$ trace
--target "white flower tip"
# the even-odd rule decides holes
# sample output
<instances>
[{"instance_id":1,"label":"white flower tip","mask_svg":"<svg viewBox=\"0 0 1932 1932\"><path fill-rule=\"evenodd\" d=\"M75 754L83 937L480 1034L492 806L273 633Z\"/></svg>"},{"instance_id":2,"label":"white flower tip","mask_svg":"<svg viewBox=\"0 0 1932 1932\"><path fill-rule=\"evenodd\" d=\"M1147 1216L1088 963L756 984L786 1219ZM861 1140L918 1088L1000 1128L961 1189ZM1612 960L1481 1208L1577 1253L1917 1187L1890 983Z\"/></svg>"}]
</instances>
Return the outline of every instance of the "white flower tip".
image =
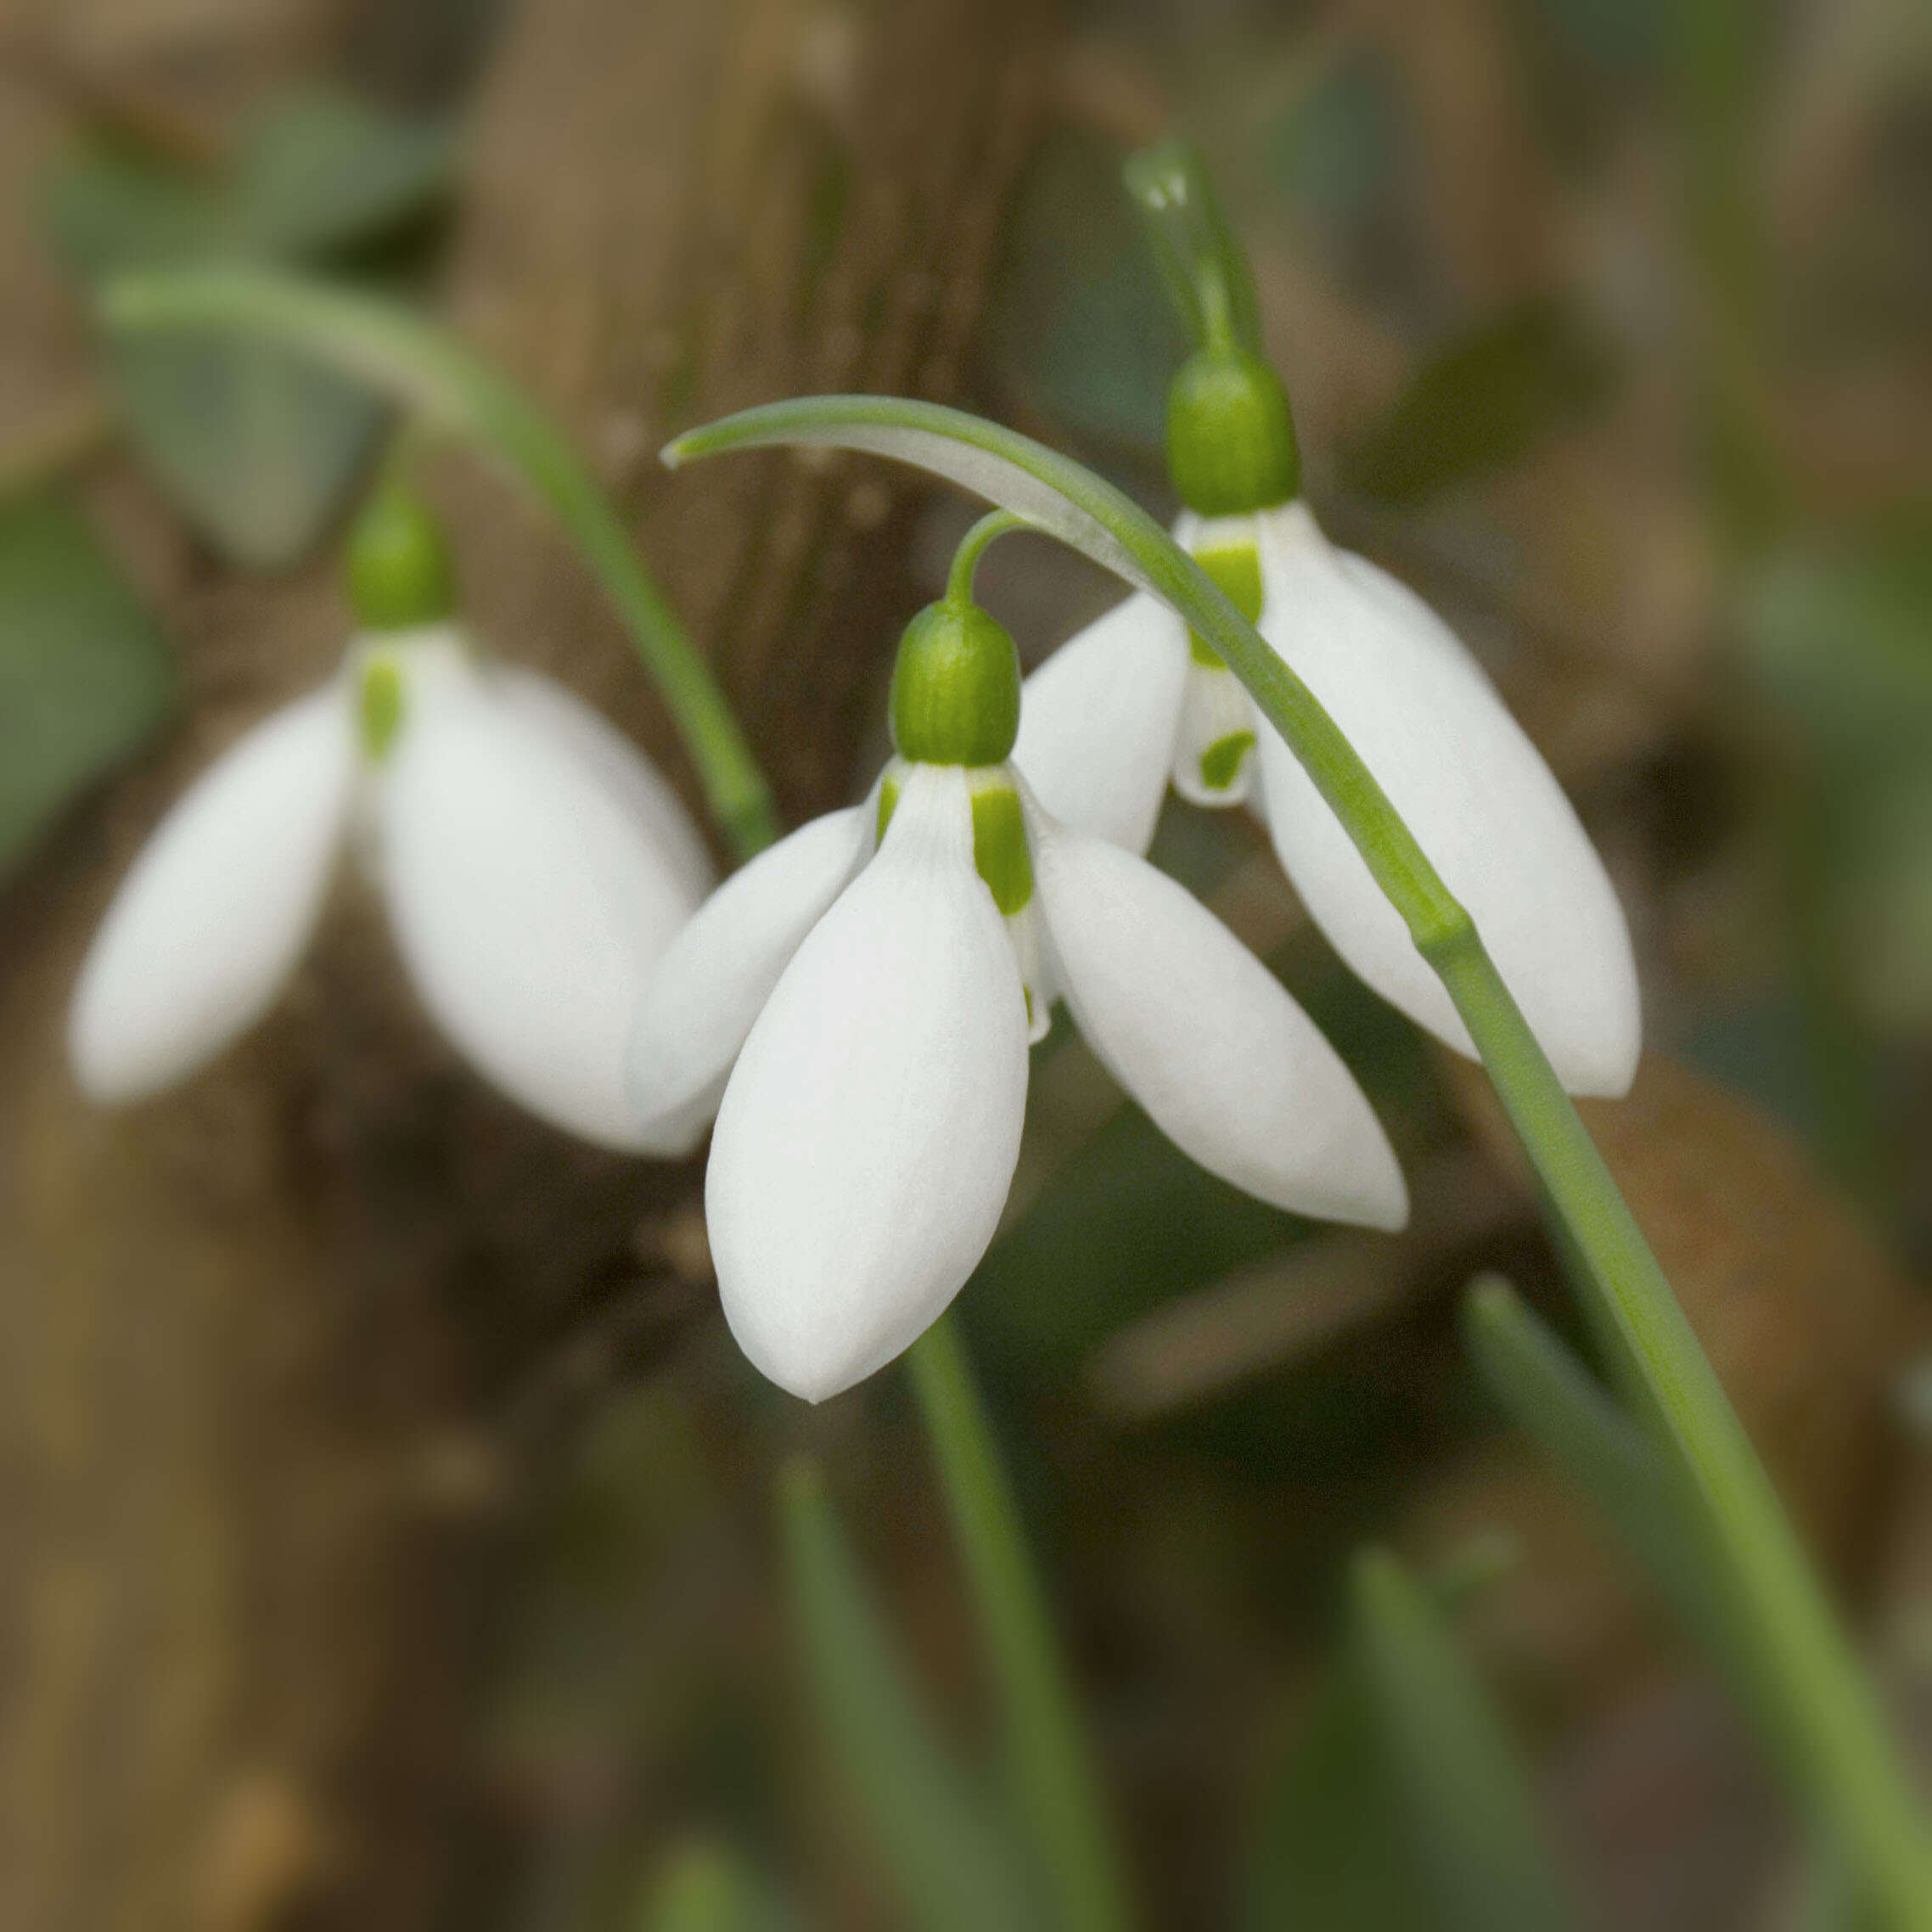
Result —
<instances>
[{"instance_id":1,"label":"white flower tip","mask_svg":"<svg viewBox=\"0 0 1932 1932\"><path fill-rule=\"evenodd\" d=\"M89 1102L104 1108L133 1104L165 1089L190 1070L160 1063L152 1053L143 1053L119 1014L101 995L98 977L84 973L70 1008L67 1029L68 1057L77 1087Z\"/></svg>"},{"instance_id":2,"label":"white flower tip","mask_svg":"<svg viewBox=\"0 0 1932 1932\"><path fill-rule=\"evenodd\" d=\"M1564 1085L1575 1097L1614 1100L1626 1097L1635 1080L1641 1059L1641 1030L1633 1023L1619 1036L1606 1038L1598 1043L1598 1050L1566 1070Z\"/></svg>"},{"instance_id":3,"label":"white flower tip","mask_svg":"<svg viewBox=\"0 0 1932 1932\"><path fill-rule=\"evenodd\" d=\"M847 1390L885 1365L890 1355L874 1362L860 1350L828 1351L823 1346L823 1337L802 1337L803 1346L773 1349L733 1323L731 1331L739 1348L755 1368L768 1380L797 1399L815 1406Z\"/></svg>"},{"instance_id":4,"label":"white flower tip","mask_svg":"<svg viewBox=\"0 0 1932 1932\"><path fill-rule=\"evenodd\" d=\"M1360 1225L1388 1233L1401 1233L1408 1224L1411 1210L1409 1194L1401 1165L1384 1138L1379 1148L1380 1159L1373 1164L1374 1171L1366 1175L1358 1213L1353 1216Z\"/></svg>"},{"instance_id":5,"label":"white flower tip","mask_svg":"<svg viewBox=\"0 0 1932 1932\"><path fill-rule=\"evenodd\" d=\"M728 1327L741 1351L762 1375L788 1393L814 1406L845 1392L895 1362L944 1311L965 1279L963 1273L941 1294L927 1294L908 1308L879 1293L847 1298L840 1307L820 1309L794 1295L772 1294L772 1282L760 1283L760 1293L734 1292L732 1282L721 1279L722 1300Z\"/></svg>"}]
</instances>

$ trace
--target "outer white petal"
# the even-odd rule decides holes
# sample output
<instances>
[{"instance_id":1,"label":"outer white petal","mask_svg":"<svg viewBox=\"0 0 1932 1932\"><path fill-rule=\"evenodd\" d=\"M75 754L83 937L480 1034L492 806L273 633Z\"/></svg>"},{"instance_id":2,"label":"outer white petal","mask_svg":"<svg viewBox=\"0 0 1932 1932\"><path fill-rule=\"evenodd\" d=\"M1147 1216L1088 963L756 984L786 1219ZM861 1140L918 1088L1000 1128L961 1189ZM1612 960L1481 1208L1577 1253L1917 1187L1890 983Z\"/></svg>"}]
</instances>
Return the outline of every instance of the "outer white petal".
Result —
<instances>
[{"instance_id":1,"label":"outer white petal","mask_svg":"<svg viewBox=\"0 0 1932 1932\"><path fill-rule=\"evenodd\" d=\"M1393 1229L1407 1222L1408 1201L1399 1164L1366 1097L1325 1037L1268 970L1182 886L1133 856L1032 814L1036 879L1064 997L1089 1047L1168 1136L1199 1164L1266 1201L1303 1214Z\"/></svg>"},{"instance_id":2,"label":"outer white petal","mask_svg":"<svg viewBox=\"0 0 1932 1932\"><path fill-rule=\"evenodd\" d=\"M1025 682L1019 730L1013 759L1047 809L1062 822L1139 853L1149 844L1169 778L1189 655L1185 630L1177 616L1154 598L1137 592L1079 633L1046 660Z\"/></svg>"},{"instance_id":3,"label":"outer white petal","mask_svg":"<svg viewBox=\"0 0 1932 1932\"><path fill-rule=\"evenodd\" d=\"M124 1104L154 1093L192 1073L263 1014L277 998L313 928L344 833L355 767L351 723L342 687L333 684L273 715L233 744L166 815L121 887L85 961L69 1018L69 1051L81 1087L95 1101Z\"/></svg>"},{"instance_id":4,"label":"outer white petal","mask_svg":"<svg viewBox=\"0 0 1932 1932\"><path fill-rule=\"evenodd\" d=\"M550 731L562 746L598 772L639 816L694 901L704 899L717 880L705 841L677 792L649 759L608 718L561 683L521 666L491 666L486 674L499 693L538 728Z\"/></svg>"},{"instance_id":5,"label":"outer white petal","mask_svg":"<svg viewBox=\"0 0 1932 1932\"><path fill-rule=\"evenodd\" d=\"M755 857L725 882L676 937L649 978L628 1045L627 1092L649 1146L669 1154L689 1151L713 1115L744 1041L801 942L836 898L867 853L876 807L871 801L815 819Z\"/></svg>"},{"instance_id":6,"label":"outer white petal","mask_svg":"<svg viewBox=\"0 0 1932 1932\"><path fill-rule=\"evenodd\" d=\"M1027 1081L1025 1004L1003 920L974 868L970 809L961 772L918 766L912 769L879 851L806 938L747 1038L723 1098L710 1149L705 1202L726 1317L747 1356L773 1381L807 1400L823 1400L871 1373L903 1351L947 1306L994 1234L1017 1159Z\"/></svg>"},{"instance_id":7,"label":"outer white petal","mask_svg":"<svg viewBox=\"0 0 1932 1932\"><path fill-rule=\"evenodd\" d=\"M1642 1044L1638 993L1627 925L1603 866L1562 789L1473 658L1426 604L1364 559L1330 549L1301 505L1261 519L1266 601L1262 630L1335 718L1474 920L1564 1085L1574 1092L1617 1096L1629 1087ZM1280 858L1317 923L1354 971L1396 1006L1459 1051L1472 1052L1466 1028L1348 838L1278 736L1262 723L1261 739L1265 813Z\"/></svg>"},{"instance_id":8,"label":"outer white petal","mask_svg":"<svg viewBox=\"0 0 1932 1932\"><path fill-rule=\"evenodd\" d=\"M403 722L380 774L377 803L381 881L398 941L422 998L438 1025L485 1076L537 1115L591 1142L631 1151L643 1146L622 1087L623 1047L646 974L695 907L695 895L604 773L571 753L497 690L493 679L437 664L406 668Z\"/></svg>"}]
</instances>

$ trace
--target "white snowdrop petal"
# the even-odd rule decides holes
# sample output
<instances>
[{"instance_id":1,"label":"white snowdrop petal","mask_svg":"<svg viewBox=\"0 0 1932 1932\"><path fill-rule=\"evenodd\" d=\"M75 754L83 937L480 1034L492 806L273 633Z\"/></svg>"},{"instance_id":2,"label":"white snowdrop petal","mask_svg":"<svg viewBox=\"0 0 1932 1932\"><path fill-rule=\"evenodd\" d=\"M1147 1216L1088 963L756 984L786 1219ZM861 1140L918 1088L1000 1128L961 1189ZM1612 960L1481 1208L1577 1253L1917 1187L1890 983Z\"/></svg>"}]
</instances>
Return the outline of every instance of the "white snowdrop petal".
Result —
<instances>
[{"instance_id":1,"label":"white snowdrop petal","mask_svg":"<svg viewBox=\"0 0 1932 1932\"><path fill-rule=\"evenodd\" d=\"M1019 737L1012 757L1045 808L1062 822L1137 852L1144 851L1153 836L1171 762L1189 654L1185 629L1175 614L1149 595L1137 593L1092 624L1050 655L1025 682Z\"/></svg>"},{"instance_id":2,"label":"white snowdrop petal","mask_svg":"<svg viewBox=\"0 0 1932 1932\"><path fill-rule=\"evenodd\" d=\"M1171 1139L1200 1165L1272 1205L1314 1216L1393 1229L1406 1222L1408 1200L1399 1165L1367 1098L1325 1037L1265 967L1182 886L1133 856L1034 816L1036 879L1064 996L1087 1045Z\"/></svg>"},{"instance_id":3,"label":"white snowdrop petal","mask_svg":"<svg viewBox=\"0 0 1932 1932\"><path fill-rule=\"evenodd\" d=\"M701 901L716 885L716 871L700 833L674 788L623 732L564 685L523 666L493 666L487 674L495 688L533 725L553 734L562 748L581 758L587 768L597 772L637 813L694 901Z\"/></svg>"},{"instance_id":4,"label":"white snowdrop petal","mask_svg":"<svg viewBox=\"0 0 1932 1932\"><path fill-rule=\"evenodd\" d=\"M972 823L965 781L959 770L913 767L879 851L806 938L746 1039L724 1096L711 1144L705 1193L710 1242L727 1319L748 1357L772 1380L805 1399L819 1401L854 1384L896 1356L943 1311L986 1250L1000 1217L1017 1159L1027 1081L1027 1018L1005 923L974 868Z\"/></svg>"},{"instance_id":5,"label":"white snowdrop petal","mask_svg":"<svg viewBox=\"0 0 1932 1932\"><path fill-rule=\"evenodd\" d=\"M629 1097L649 1145L665 1153L688 1153L710 1120L744 1041L799 946L838 896L868 850L876 806L869 802L816 818L751 860L719 888L673 941L648 979L629 1042L626 1074Z\"/></svg>"},{"instance_id":6,"label":"white snowdrop petal","mask_svg":"<svg viewBox=\"0 0 1932 1932\"><path fill-rule=\"evenodd\" d=\"M406 666L403 723L381 771L376 802L383 888L399 945L420 996L437 1025L484 1076L537 1116L595 1143L634 1152L644 1145L623 1089L623 1048L646 974L695 907L695 895L604 774L567 750L481 677L412 679Z\"/></svg>"},{"instance_id":7,"label":"white snowdrop petal","mask_svg":"<svg viewBox=\"0 0 1932 1932\"><path fill-rule=\"evenodd\" d=\"M1266 604L1261 628L1336 720L1474 921L1564 1083L1577 1094L1620 1095L1633 1077L1642 1042L1638 991L1627 927L1606 872L1562 789L1473 657L1421 598L1363 559L1330 549L1301 505L1261 518ZM1341 827L1278 734L1261 726L1261 787L1269 829L1282 862L1317 922L1353 970L1390 1002L1457 1050L1474 1051L1460 1017Z\"/></svg>"},{"instance_id":8,"label":"white snowdrop petal","mask_svg":"<svg viewBox=\"0 0 1932 1932\"><path fill-rule=\"evenodd\" d=\"M284 986L314 926L343 835L355 765L351 721L341 687L333 684L273 715L233 744L172 807L144 848L114 899L85 962L69 1016L69 1052L81 1087L97 1102L128 1103L162 1090L193 1072L265 1014Z\"/></svg>"}]
</instances>

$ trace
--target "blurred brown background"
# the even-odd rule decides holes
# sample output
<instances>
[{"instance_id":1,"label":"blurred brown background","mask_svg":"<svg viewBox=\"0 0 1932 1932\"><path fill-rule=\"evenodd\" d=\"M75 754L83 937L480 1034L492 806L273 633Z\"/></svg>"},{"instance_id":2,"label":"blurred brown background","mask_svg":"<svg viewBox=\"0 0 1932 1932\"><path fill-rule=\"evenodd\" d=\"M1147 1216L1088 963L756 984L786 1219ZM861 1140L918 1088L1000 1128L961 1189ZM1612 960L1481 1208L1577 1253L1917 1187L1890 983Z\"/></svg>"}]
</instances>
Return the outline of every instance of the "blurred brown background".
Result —
<instances>
[{"instance_id":1,"label":"blurred brown background","mask_svg":"<svg viewBox=\"0 0 1932 1932\"><path fill-rule=\"evenodd\" d=\"M0 0L0 491L60 487L169 642L173 708L69 784L14 856L0 909L0 1924L27 1932L631 1926L662 1862L694 1839L733 1845L815 1924L901 1922L808 1721L777 1581L769 1479L788 1446L817 1448L894 1620L967 1736L988 1730L934 1487L894 1376L810 1412L757 1382L717 1318L703 1241L699 1174L570 1147L482 1090L414 1014L373 911L347 883L292 997L259 1034L181 1095L116 1117L83 1107L61 1059L60 1014L92 923L157 812L219 744L334 663L348 622L327 539L374 443L294 454L313 532L256 569L121 433L139 379L101 362L54 183L81 149L217 180L272 104L323 81L458 140L449 177L356 268L422 300L530 388L578 437L726 684L793 820L845 800L875 768L890 649L969 512L883 464L753 458L669 479L653 454L673 431L755 400L845 388L961 401L1075 450L1161 510L1160 401L1180 347L1117 183L1120 154L1176 127L1202 141L1248 245L1323 520L1430 596L1480 654L1586 813L1637 935L1653 1054L1631 1099L1590 1110L1608 1154L1907 1720L1932 1728L1932 1415L1910 1424L1932 1212L1932 27L1910 1L1347 0L1282 8L1230 0ZM1246 827L1171 806L1156 852L1278 965L1363 1076L1410 1165L1418 1213L1397 1240L1315 1230L1239 1199L1171 1153L1063 1030L1043 1051L1011 1224L963 1300L1155 1922L1233 1923L1266 1767L1302 1710L1334 1618L1337 1560L1367 1533L1439 1564L1501 1530L1518 1552L1464 1614L1472 1652L1530 1755L1562 1852L1605 1927L1763 1925L1796 1897L1795 1834L1746 1736L1589 1514L1485 1403L1457 1347L1454 1294L1479 1266L1503 1266L1555 1318L1564 1304L1527 1188L1469 1070L1424 1047L1334 968ZM432 466L478 631L596 699L686 781L666 725L582 566L500 482L453 453ZM1028 538L995 553L981 585L1031 661L1112 594L1087 566Z\"/></svg>"}]
</instances>

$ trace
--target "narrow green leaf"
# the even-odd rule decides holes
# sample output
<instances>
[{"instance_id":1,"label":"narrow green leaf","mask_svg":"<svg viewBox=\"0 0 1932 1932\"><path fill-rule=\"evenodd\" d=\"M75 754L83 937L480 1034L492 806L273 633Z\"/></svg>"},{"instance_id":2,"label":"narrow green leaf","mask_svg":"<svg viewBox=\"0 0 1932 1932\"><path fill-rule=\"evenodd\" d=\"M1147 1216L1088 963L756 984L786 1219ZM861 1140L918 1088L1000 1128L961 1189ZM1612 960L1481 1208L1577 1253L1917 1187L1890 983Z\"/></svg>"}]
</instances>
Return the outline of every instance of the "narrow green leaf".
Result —
<instances>
[{"instance_id":1,"label":"narrow green leaf","mask_svg":"<svg viewBox=\"0 0 1932 1932\"><path fill-rule=\"evenodd\" d=\"M599 579L684 737L705 786L711 812L744 857L769 843L777 828L767 787L722 696L678 620L640 561L620 517L572 444L515 385L443 332L392 303L299 278L241 267L142 274L115 281L101 295L100 314L110 332L122 341L171 334L253 337L300 354L406 405L433 425L457 432L508 472L558 519Z\"/></svg>"},{"instance_id":2,"label":"narrow green leaf","mask_svg":"<svg viewBox=\"0 0 1932 1932\"><path fill-rule=\"evenodd\" d=\"M706 1839L681 1845L665 1858L647 1886L634 1923L634 1932L783 1932L795 1923L759 1873L728 1846Z\"/></svg>"},{"instance_id":3,"label":"narrow green leaf","mask_svg":"<svg viewBox=\"0 0 1932 1932\"><path fill-rule=\"evenodd\" d=\"M1693 1536L1682 1498L1671 1486L1661 1459L1639 1427L1504 1280L1491 1274L1472 1283L1463 1306L1463 1334L1470 1356L1486 1388L1512 1420L1536 1440L1602 1513L1672 1611L1713 1657L1722 1657L1731 1647L1720 1637L1719 1609L1706 1576L1706 1560Z\"/></svg>"},{"instance_id":4,"label":"narrow green leaf","mask_svg":"<svg viewBox=\"0 0 1932 1932\"><path fill-rule=\"evenodd\" d=\"M167 711L173 685L171 665L156 626L81 519L57 499L34 497L0 508L0 874L10 870L70 799L143 744Z\"/></svg>"},{"instance_id":5,"label":"narrow green leaf","mask_svg":"<svg viewBox=\"0 0 1932 1932\"><path fill-rule=\"evenodd\" d=\"M1499 1723L1433 1604L1392 1553L1370 1548L1357 1554L1351 1575L1352 1635L1368 1695L1438 1923L1452 1932L1549 1932L1573 1923L1523 1772Z\"/></svg>"},{"instance_id":6,"label":"narrow green leaf","mask_svg":"<svg viewBox=\"0 0 1932 1932\"><path fill-rule=\"evenodd\" d=\"M1360 1671L1345 1656L1329 1664L1311 1709L1266 1789L1255 1828L1240 1905L1241 1932L1416 1932L1430 1923L1429 1903L1412 1847L1405 1837L1373 1712Z\"/></svg>"},{"instance_id":7,"label":"narrow green leaf","mask_svg":"<svg viewBox=\"0 0 1932 1932\"><path fill-rule=\"evenodd\" d=\"M913 1689L894 1642L870 1603L816 1467L800 1459L781 1473L779 1498L792 1603L826 1735L871 1828L875 1849L898 1885L910 1922L931 1932L983 1932L990 1927L1021 1929L1038 1923L1015 1856L983 1809L981 1800L940 1742Z\"/></svg>"},{"instance_id":8,"label":"narrow green leaf","mask_svg":"<svg viewBox=\"0 0 1932 1932\"><path fill-rule=\"evenodd\" d=\"M1000 1701L1013 1791L1062 1932L1127 1932L1138 1920L1126 1873L1117 1851L1078 1704L986 1411L959 1334L949 1317L942 1315L907 1351L907 1363L946 1496L957 1547L972 1595L982 1642Z\"/></svg>"},{"instance_id":9,"label":"narrow green leaf","mask_svg":"<svg viewBox=\"0 0 1932 1932\"><path fill-rule=\"evenodd\" d=\"M1462 1311L1465 1342L1484 1384L1508 1416L1538 1442L1599 1510L1665 1604L1755 1725L1767 1749L1794 1771L1802 1754L1749 1615L1721 1588L1714 1557L1703 1543L1688 1504L1651 1441L1570 1350L1499 1276L1486 1276L1472 1283Z\"/></svg>"}]
</instances>

